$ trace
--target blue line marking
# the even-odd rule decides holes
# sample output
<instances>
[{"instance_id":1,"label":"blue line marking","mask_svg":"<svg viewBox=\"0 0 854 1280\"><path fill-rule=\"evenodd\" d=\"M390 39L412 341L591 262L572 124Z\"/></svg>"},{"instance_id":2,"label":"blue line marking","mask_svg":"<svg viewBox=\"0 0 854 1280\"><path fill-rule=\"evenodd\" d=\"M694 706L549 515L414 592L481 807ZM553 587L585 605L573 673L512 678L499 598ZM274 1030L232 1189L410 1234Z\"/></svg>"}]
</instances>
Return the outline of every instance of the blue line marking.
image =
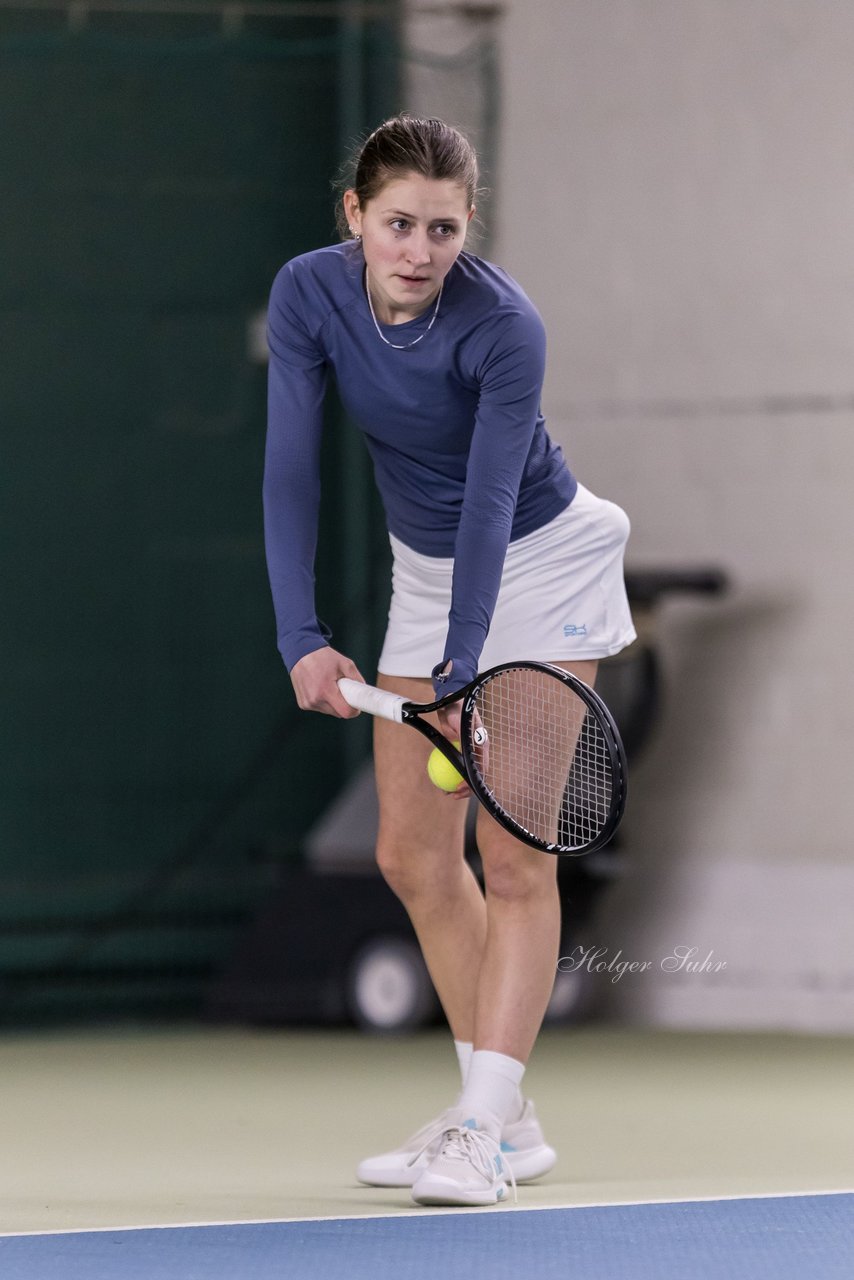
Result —
<instances>
[{"instance_id":1,"label":"blue line marking","mask_svg":"<svg viewBox=\"0 0 854 1280\"><path fill-rule=\"evenodd\" d=\"M0 1237L0 1276L5 1280L245 1280L378 1280L393 1275L406 1280L471 1280L472 1276L489 1275L491 1280L518 1280L521 1275L544 1280L850 1280L854 1271L854 1193L837 1194L532 1210L509 1208L377 1218L90 1232Z\"/></svg>"}]
</instances>

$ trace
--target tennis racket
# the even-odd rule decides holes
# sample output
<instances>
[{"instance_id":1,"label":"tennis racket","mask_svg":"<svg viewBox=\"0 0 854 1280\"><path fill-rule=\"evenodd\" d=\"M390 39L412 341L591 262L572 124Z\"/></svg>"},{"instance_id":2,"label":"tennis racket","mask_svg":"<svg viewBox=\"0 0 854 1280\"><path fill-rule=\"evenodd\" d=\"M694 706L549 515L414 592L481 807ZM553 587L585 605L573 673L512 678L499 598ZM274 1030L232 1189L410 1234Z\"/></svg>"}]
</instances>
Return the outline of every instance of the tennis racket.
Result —
<instances>
[{"instance_id":1,"label":"tennis racket","mask_svg":"<svg viewBox=\"0 0 854 1280\"><path fill-rule=\"evenodd\" d=\"M550 664L526 661L499 665L480 674L467 686L434 702L418 704L390 692L343 677L337 684L349 706L412 727L428 738L465 777L478 800L503 827L526 844L548 853L580 855L601 848L614 834L624 811L627 777L625 754L616 725L602 699L576 676ZM457 750L423 715L461 702L461 750Z\"/></svg>"}]
</instances>

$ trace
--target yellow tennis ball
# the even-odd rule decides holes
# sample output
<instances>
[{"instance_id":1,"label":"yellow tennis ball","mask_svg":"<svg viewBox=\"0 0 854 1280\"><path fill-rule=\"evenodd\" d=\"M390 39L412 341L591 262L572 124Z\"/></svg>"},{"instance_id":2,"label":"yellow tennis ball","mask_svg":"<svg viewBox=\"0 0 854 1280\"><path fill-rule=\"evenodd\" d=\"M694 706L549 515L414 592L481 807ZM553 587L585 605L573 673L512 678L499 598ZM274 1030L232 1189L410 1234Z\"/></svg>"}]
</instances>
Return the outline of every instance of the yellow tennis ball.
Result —
<instances>
[{"instance_id":1,"label":"yellow tennis ball","mask_svg":"<svg viewBox=\"0 0 854 1280\"><path fill-rule=\"evenodd\" d=\"M435 786L446 792L454 792L464 779L460 773L442 752L439 748L434 748L429 757L427 765L428 776ZM459 749L461 742L457 741L453 744Z\"/></svg>"}]
</instances>

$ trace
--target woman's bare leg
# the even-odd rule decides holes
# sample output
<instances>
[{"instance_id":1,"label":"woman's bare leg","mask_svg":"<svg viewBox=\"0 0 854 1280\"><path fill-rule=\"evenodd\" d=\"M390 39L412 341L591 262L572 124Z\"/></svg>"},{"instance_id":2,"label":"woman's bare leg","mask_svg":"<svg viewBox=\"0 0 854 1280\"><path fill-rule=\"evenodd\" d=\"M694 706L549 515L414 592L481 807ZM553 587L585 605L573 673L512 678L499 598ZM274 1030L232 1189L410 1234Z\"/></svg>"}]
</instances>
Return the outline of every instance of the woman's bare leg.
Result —
<instances>
[{"instance_id":1,"label":"woman's bare leg","mask_svg":"<svg viewBox=\"0 0 854 1280\"><path fill-rule=\"evenodd\" d=\"M375 758L380 817L377 857L382 872L407 909L455 1039L473 1041L476 1048L491 1049L526 1063L542 1021L554 982L560 942L560 914L555 857L527 847L499 826L483 809L478 812L478 840L486 886L485 899L463 855L466 803L436 790L425 773L430 743L407 727L378 720L375 725ZM432 688L427 681L382 676L379 685L415 701L430 701ZM596 676L597 662L558 663L592 686Z\"/></svg>"},{"instance_id":2,"label":"woman's bare leg","mask_svg":"<svg viewBox=\"0 0 854 1280\"><path fill-rule=\"evenodd\" d=\"M474 1035L475 1049L491 1049L526 1063L542 1022L554 982L560 942L561 917L557 883L557 858L522 844L497 824L484 809L478 813L478 843L484 870L488 926L478 985ZM595 679L597 662L558 663L592 686Z\"/></svg>"},{"instance_id":3,"label":"woman's bare leg","mask_svg":"<svg viewBox=\"0 0 854 1280\"><path fill-rule=\"evenodd\" d=\"M467 801L439 791L430 781L425 770L431 748L426 739L408 727L377 719L374 728L374 756L380 811L377 858L382 873L407 910L455 1040L472 1041L478 980L487 932L487 912L483 893L464 856L464 835ZM379 686L418 702L432 701L432 684L428 681L380 675Z\"/></svg>"}]
</instances>

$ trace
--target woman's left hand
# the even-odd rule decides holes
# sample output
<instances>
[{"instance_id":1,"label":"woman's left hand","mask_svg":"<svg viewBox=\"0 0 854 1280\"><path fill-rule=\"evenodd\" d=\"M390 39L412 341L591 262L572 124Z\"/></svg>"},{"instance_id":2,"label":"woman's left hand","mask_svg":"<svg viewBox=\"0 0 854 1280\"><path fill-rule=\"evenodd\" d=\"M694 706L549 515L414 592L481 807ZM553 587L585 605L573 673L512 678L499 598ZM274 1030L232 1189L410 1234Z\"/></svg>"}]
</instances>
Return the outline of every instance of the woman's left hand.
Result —
<instances>
[{"instance_id":1,"label":"woman's left hand","mask_svg":"<svg viewBox=\"0 0 854 1280\"><path fill-rule=\"evenodd\" d=\"M437 712L439 727L444 736L452 742L458 742L461 737L461 707L459 703L455 703Z\"/></svg>"},{"instance_id":2,"label":"woman's left hand","mask_svg":"<svg viewBox=\"0 0 854 1280\"><path fill-rule=\"evenodd\" d=\"M455 703L446 708L439 710L437 714L440 730L445 737L455 745L461 741L461 707L459 703ZM469 798L472 793L468 782L462 781L455 791L445 793L456 798Z\"/></svg>"}]
</instances>

